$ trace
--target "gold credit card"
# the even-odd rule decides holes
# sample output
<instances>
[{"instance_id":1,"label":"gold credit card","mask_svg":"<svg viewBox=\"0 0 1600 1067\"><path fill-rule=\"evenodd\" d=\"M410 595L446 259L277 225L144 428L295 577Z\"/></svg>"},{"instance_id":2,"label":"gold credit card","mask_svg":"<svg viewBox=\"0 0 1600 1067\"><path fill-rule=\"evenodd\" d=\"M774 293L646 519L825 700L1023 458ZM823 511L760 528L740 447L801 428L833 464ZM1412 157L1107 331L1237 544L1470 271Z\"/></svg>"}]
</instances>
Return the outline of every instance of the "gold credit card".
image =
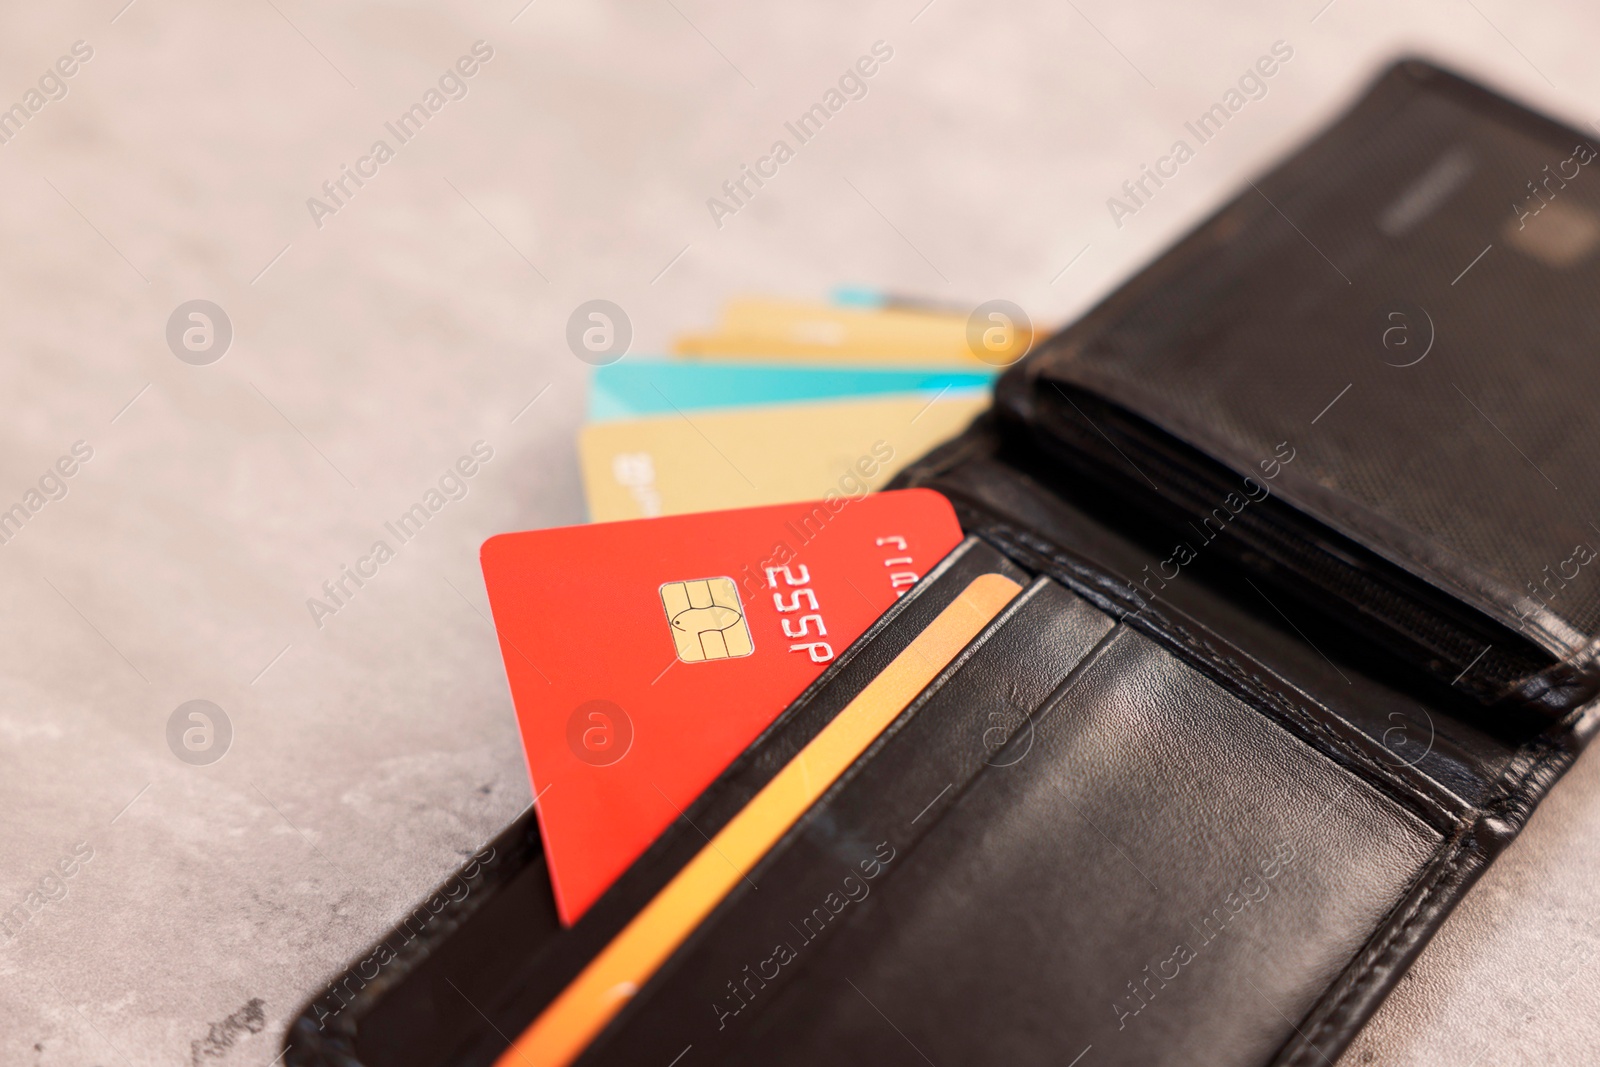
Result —
<instances>
[{"instance_id":1,"label":"gold credit card","mask_svg":"<svg viewBox=\"0 0 1600 1067\"><path fill-rule=\"evenodd\" d=\"M920 395L689 412L584 426L579 437L581 467L591 520L609 521L861 495L882 487L895 473L939 443L955 436L989 404L988 392Z\"/></svg>"},{"instance_id":2,"label":"gold credit card","mask_svg":"<svg viewBox=\"0 0 1600 1067\"><path fill-rule=\"evenodd\" d=\"M745 298L728 301L717 330L678 336L673 351L685 357L765 359L796 361L889 363L936 365L984 366L969 346L967 317L954 314L904 308L864 309L762 298Z\"/></svg>"}]
</instances>

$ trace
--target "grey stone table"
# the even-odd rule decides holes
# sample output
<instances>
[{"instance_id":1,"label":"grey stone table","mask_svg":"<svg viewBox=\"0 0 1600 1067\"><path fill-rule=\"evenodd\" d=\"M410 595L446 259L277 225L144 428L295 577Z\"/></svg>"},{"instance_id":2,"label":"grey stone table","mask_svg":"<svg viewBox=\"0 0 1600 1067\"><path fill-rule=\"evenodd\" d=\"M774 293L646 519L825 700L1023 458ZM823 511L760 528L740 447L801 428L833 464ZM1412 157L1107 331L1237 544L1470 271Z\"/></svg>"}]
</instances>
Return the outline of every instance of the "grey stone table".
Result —
<instances>
[{"instance_id":1,"label":"grey stone table","mask_svg":"<svg viewBox=\"0 0 1600 1067\"><path fill-rule=\"evenodd\" d=\"M1600 10L1584 4L1305 2L989 4L950 0L715 7L704 0L450 2L75 0L0 11L0 125L0 509L25 509L0 535L0 1064L270 1064L302 999L530 801L475 554L491 533L582 520L573 444L587 371L562 342L569 312L600 296L627 309L640 353L710 319L724 296L749 291L815 296L846 280L966 303L1004 295L1051 323L1076 315L1348 100L1384 59L1407 47L1431 53L1580 123L1600 91ZM1593 916L1600 912L1600 762L1584 760L1446 929L1348 1056L1349 1062L1586 1062L1597 1035ZM1293 54L1245 107L1138 211L1113 213L1107 202L1280 40ZM707 206L880 40L890 56L815 136L730 212ZM358 561L475 446L491 453L382 564Z\"/></svg>"}]
</instances>

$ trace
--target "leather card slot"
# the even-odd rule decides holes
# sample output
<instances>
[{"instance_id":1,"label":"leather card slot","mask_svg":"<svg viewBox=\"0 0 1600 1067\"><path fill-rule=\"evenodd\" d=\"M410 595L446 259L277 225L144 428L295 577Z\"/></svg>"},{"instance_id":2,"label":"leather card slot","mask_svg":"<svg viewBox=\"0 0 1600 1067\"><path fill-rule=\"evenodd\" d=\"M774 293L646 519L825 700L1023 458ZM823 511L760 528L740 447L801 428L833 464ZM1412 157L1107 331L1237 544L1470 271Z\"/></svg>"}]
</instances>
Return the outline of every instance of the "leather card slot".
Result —
<instances>
[{"instance_id":1,"label":"leather card slot","mask_svg":"<svg viewBox=\"0 0 1600 1067\"><path fill-rule=\"evenodd\" d=\"M802 969L795 962L818 952L841 913L865 900L891 877L974 777L1013 761L1028 758L1027 737L1039 708L1111 631L1111 620L1053 581L1040 578L965 652L966 660L939 690L922 695L765 859L652 980L580 1062L587 1064L667 1062L692 1044L698 1062L713 1062L733 1047L759 1011ZM1020 747L1007 747L1013 737L1024 738Z\"/></svg>"},{"instance_id":2,"label":"leather card slot","mask_svg":"<svg viewBox=\"0 0 1600 1067\"><path fill-rule=\"evenodd\" d=\"M1472 812L1471 804L1405 759L1395 759L1396 752L1327 710L1318 700L1291 685L1256 660L1204 629L1159 605L1134 597L1131 607L1107 606L1113 617L1148 636L1310 745L1386 792L1431 825L1443 831L1453 829ZM1010 554L1091 599L1109 580L1103 572L1034 534L998 526L986 530L984 535Z\"/></svg>"}]
</instances>

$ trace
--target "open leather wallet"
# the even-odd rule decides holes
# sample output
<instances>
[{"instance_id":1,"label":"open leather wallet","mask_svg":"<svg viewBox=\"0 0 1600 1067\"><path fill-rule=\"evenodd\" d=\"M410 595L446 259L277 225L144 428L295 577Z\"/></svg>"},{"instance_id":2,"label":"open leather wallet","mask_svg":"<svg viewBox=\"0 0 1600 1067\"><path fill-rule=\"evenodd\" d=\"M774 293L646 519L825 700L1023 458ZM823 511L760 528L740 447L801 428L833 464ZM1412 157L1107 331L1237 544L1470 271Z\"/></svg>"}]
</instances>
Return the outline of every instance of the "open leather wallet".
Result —
<instances>
[{"instance_id":1,"label":"open leather wallet","mask_svg":"<svg viewBox=\"0 0 1600 1067\"><path fill-rule=\"evenodd\" d=\"M557 924L531 815L522 817L435 898L311 1003L289 1033L287 1063L308 1065L824 1063L1306 1065L1332 1062L1591 735L1600 676L1600 482L1593 477L1600 434L1599 304L1600 177L1589 138L1421 61L1394 65L1349 113L1000 380L991 412L898 478L950 498L969 538L832 664L570 930ZM613 983L582 1025L560 1023L580 988L641 931L702 857L725 846L737 874L634 981ZM866 710L885 718L746 865L736 859L746 815ZM919 678L901 703L886 703L884 678Z\"/></svg>"}]
</instances>

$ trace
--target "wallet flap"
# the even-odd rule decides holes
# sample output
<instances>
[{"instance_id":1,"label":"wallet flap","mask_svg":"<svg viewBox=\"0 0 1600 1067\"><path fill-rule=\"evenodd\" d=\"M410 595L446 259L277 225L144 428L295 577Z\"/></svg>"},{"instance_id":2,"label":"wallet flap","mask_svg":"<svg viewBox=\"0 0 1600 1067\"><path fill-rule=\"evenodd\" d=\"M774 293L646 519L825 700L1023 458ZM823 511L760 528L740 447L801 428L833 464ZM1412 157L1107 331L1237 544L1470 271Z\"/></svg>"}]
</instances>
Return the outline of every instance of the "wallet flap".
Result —
<instances>
[{"instance_id":1,"label":"wallet flap","mask_svg":"<svg viewBox=\"0 0 1600 1067\"><path fill-rule=\"evenodd\" d=\"M1590 298L1600 275L1600 186L1590 140L1421 62L1395 66L1351 113L1282 167L1263 178L1101 306L1012 371L1000 390L1003 415L1122 493L1164 509L1177 541L1170 567L1223 541L1247 568L1392 630L1406 653L1427 671L1488 701L1511 697L1564 715L1600 689L1594 646L1600 610L1600 485L1591 478L1600 416L1586 400L1600 385L1589 342L1600 328L1600 307Z\"/></svg>"}]
</instances>

